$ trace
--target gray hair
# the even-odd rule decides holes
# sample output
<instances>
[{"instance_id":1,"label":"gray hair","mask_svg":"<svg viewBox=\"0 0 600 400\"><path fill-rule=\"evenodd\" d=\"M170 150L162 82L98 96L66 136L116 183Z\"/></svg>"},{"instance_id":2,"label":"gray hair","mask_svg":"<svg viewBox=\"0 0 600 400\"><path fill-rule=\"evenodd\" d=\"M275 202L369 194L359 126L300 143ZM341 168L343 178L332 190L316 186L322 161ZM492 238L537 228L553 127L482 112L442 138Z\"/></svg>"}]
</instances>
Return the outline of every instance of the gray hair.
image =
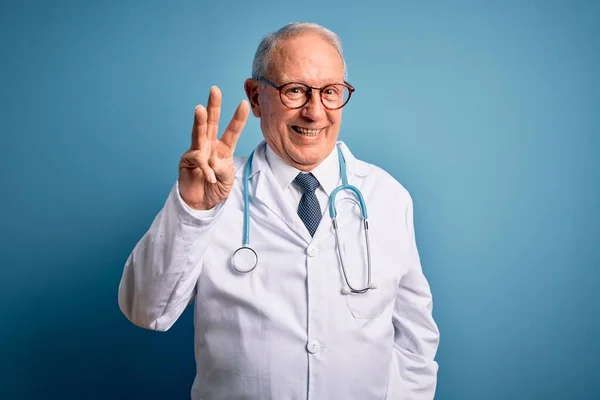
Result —
<instances>
[{"instance_id":1,"label":"gray hair","mask_svg":"<svg viewBox=\"0 0 600 400\"><path fill-rule=\"evenodd\" d=\"M315 23L290 23L279 29L278 31L269 33L262 39L256 51L252 66L252 78L257 79L268 74L271 62L273 51L283 40L298 36L306 32L313 32L318 34L335 47L342 60L344 68L344 79L347 79L347 73L346 64L343 56L342 45L341 41L338 35L326 28Z\"/></svg>"}]
</instances>

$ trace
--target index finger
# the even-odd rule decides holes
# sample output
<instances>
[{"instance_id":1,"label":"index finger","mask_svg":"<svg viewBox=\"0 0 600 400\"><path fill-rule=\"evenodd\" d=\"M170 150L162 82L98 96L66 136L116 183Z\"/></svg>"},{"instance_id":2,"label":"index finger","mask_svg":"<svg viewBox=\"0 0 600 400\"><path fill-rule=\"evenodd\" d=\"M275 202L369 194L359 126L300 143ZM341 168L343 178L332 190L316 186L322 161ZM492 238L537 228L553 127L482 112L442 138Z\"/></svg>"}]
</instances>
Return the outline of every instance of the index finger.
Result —
<instances>
[{"instance_id":1,"label":"index finger","mask_svg":"<svg viewBox=\"0 0 600 400\"><path fill-rule=\"evenodd\" d=\"M220 116L222 96L221 92L217 86L211 86L210 91L207 107L207 138L211 140L216 140L218 135L218 125Z\"/></svg>"},{"instance_id":2,"label":"index finger","mask_svg":"<svg viewBox=\"0 0 600 400\"><path fill-rule=\"evenodd\" d=\"M237 144L239 138L248 118L250 108L248 102L244 99L237 108L222 137L220 140L233 152Z\"/></svg>"},{"instance_id":3,"label":"index finger","mask_svg":"<svg viewBox=\"0 0 600 400\"><path fill-rule=\"evenodd\" d=\"M206 139L207 125L207 111L202 105L198 105L195 109L194 116L194 122L192 132L191 150L199 150L201 147L201 143Z\"/></svg>"}]
</instances>

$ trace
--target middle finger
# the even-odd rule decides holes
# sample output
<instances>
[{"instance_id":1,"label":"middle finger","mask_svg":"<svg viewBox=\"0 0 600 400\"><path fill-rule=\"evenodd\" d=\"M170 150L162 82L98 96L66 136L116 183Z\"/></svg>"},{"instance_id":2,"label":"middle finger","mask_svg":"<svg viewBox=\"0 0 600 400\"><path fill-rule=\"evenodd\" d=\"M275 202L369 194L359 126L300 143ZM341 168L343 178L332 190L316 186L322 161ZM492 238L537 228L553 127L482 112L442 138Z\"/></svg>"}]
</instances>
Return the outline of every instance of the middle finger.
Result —
<instances>
[{"instance_id":1,"label":"middle finger","mask_svg":"<svg viewBox=\"0 0 600 400\"><path fill-rule=\"evenodd\" d=\"M207 108L207 138L210 140L216 140L218 135L218 124L220 116L221 106L221 92L217 86L212 86L210 91Z\"/></svg>"}]
</instances>

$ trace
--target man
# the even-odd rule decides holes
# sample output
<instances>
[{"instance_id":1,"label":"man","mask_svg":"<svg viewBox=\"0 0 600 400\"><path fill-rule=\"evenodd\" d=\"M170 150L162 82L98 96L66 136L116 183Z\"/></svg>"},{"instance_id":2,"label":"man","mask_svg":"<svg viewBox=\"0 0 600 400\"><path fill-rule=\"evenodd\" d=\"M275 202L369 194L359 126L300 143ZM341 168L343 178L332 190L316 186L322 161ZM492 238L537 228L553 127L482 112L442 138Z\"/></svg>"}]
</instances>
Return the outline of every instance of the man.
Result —
<instances>
[{"instance_id":1,"label":"man","mask_svg":"<svg viewBox=\"0 0 600 400\"><path fill-rule=\"evenodd\" d=\"M207 108L196 106L191 148L181 157L179 178L165 204L126 262L119 290L119 305L129 320L143 328L164 331L171 327L191 301L195 299L195 350L197 373L192 389L192 399L320 400L433 399L438 365L434 360L440 335L432 316L432 300L428 283L422 272L414 237L412 201L406 190L382 169L356 159L338 138L343 108L354 90L345 80L346 68L338 36L316 24L290 24L264 38L256 52L251 79L244 82L248 101L240 104L221 138L217 139L222 95L216 87L211 88ZM232 155L250 111L259 119L265 141L257 147L247 170L246 160ZM348 183L359 190L368 209L368 240L362 220L359 204L352 190L339 191L335 200L337 215L337 236L329 215L329 197L347 174ZM246 235L259 260L255 268L246 273L235 270L245 261L253 268L254 253L233 257ZM245 181L249 202L245 206ZM247 235L245 231L245 212L248 216Z\"/></svg>"}]
</instances>

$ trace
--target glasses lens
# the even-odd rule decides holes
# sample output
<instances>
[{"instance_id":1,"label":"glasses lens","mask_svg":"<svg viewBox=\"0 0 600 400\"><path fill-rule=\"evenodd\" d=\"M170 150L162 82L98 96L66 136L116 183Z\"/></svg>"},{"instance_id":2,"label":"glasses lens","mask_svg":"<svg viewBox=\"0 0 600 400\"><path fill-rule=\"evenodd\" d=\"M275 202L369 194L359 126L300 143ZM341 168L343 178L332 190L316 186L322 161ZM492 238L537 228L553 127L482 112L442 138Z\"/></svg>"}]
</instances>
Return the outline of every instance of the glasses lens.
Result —
<instances>
[{"instance_id":1,"label":"glasses lens","mask_svg":"<svg viewBox=\"0 0 600 400\"><path fill-rule=\"evenodd\" d=\"M337 84L326 86L321 92L322 100L325 106L332 109L336 109L342 107L349 100L350 92L346 86Z\"/></svg>"},{"instance_id":2,"label":"glasses lens","mask_svg":"<svg viewBox=\"0 0 600 400\"><path fill-rule=\"evenodd\" d=\"M309 88L303 84L295 83L285 84L281 89L281 98L283 103L287 106L291 108L301 107L307 102L308 96L308 92Z\"/></svg>"}]
</instances>

